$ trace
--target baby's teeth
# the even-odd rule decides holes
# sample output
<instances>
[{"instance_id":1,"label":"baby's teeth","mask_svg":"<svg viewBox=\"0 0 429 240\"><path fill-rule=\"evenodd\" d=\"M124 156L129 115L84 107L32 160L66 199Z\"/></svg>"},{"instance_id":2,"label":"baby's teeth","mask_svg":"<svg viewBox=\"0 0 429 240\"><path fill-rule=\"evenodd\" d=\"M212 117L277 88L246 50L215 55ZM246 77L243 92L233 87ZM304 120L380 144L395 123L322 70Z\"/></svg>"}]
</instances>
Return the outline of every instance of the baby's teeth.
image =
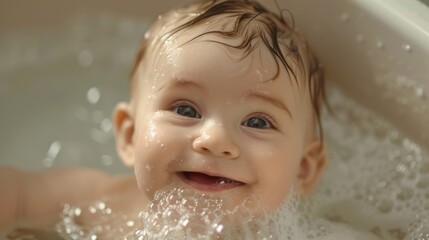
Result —
<instances>
[{"instance_id":1,"label":"baby's teeth","mask_svg":"<svg viewBox=\"0 0 429 240\"><path fill-rule=\"evenodd\" d=\"M229 179L228 179L223 178L219 180L218 183L219 184L224 185L222 184L227 184L235 182L233 180Z\"/></svg>"}]
</instances>

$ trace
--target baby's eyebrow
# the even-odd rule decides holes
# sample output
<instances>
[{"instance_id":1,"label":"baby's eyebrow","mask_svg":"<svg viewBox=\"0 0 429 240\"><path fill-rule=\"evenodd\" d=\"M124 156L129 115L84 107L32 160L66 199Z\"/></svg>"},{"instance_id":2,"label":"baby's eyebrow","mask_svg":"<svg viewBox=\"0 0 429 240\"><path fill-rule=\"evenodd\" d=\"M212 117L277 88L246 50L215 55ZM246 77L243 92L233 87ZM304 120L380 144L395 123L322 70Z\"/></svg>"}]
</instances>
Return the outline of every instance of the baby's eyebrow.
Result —
<instances>
[{"instance_id":1,"label":"baby's eyebrow","mask_svg":"<svg viewBox=\"0 0 429 240\"><path fill-rule=\"evenodd\" d=\"M258 99L269 103L284 111L289 115L291 119L293 119L292 115L290 111L286 105L281 101L271 96L260 92L254 91L252 91L245 95L245 98L256 98Z\"/></svg>"},{"instance_id":2,"label":"baby's eyebrow","mask_svg":"<svg viewBox=\"0 0 429 240\"><path fill-rule=\"evenodd\" d=\"M156 91L157 93L166 88L183 88L192 87L200 89L202 91L206 90L205 89L203 86L191 80L185 79L173 79L164 84Z\"/></svg>"}]
</instances>

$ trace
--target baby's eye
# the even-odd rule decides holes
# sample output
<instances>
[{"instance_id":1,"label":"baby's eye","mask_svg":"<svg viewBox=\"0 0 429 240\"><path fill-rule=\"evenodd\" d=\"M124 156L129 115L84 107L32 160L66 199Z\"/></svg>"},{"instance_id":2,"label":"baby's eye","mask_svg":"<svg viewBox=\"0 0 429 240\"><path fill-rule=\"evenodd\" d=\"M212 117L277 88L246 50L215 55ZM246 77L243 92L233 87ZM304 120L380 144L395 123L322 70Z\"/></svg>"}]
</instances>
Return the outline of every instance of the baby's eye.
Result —
<instances>
[{"instance_id":1,"label":"baby's eye","mask_svg":"<svg viewBox=\"0 0 429 240\"><path fill-rule=\"evenodd\" d=\"M273 124L269 120L264 118L265 117L250 117L241 124L246 127L263 129L273 128Z\"/></svg>"},{"instance_id":2,"label":"baby's eye","mask_svg":"<svg viewBox=\"0 0 429 240\"><path fill-rule=\"evenodd\" d=\"M183 116L191 118L201 118L201 116L194 107L191 106L186 104L179 104L181 105L176 105L173 110L176 113Z\"/></svg>"}]
</instances>

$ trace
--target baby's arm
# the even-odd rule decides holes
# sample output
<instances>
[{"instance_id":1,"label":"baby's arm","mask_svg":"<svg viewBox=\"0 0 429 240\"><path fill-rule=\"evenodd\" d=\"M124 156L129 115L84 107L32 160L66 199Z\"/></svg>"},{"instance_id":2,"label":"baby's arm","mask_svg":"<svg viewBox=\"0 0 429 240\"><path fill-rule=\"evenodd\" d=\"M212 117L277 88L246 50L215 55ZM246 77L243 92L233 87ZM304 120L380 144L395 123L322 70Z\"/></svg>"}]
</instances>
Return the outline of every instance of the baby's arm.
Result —
<instances>
[{"instance_id":1,"label":"baby's arm","mask_svg":"<svg viewBox=\"0 0 429 240\"><path fill-rule=\"evenodd\" d=\"M78 168L53 169L41 172L26 172L11 168L0 168L0 191L3 195L0 199L0 230L13 227L17 224L29 225L33 227L45 227L52 226L59 218L64 203L68 203L72 204L89 202L101 198L108 184L110 177L106 174L97 170Z\"/></svg>"}]
</instances>

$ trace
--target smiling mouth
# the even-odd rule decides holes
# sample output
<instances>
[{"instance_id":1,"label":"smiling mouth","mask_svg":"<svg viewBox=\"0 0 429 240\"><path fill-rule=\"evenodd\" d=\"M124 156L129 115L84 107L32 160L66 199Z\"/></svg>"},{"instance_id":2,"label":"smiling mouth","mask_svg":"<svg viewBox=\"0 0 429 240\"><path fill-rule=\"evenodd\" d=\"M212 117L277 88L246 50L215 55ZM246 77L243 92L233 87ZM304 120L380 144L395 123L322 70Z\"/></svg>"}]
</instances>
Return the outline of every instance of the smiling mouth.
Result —
<instances>
[{"instance_id":1,"label":"smiling mouth","mask_svg":"<svg viewBox=\"0 0 429 240\"><path fill-rule=\"evenodd\" d=\"M204 173L198 172L178 172L177 175L186 183L192 187L198 190L203 191L210 191L212 192L217 191L221 191L237 187L244 185L244 183L239 181L223 177L210 175Z\"/></svg>"}]
</instances>

